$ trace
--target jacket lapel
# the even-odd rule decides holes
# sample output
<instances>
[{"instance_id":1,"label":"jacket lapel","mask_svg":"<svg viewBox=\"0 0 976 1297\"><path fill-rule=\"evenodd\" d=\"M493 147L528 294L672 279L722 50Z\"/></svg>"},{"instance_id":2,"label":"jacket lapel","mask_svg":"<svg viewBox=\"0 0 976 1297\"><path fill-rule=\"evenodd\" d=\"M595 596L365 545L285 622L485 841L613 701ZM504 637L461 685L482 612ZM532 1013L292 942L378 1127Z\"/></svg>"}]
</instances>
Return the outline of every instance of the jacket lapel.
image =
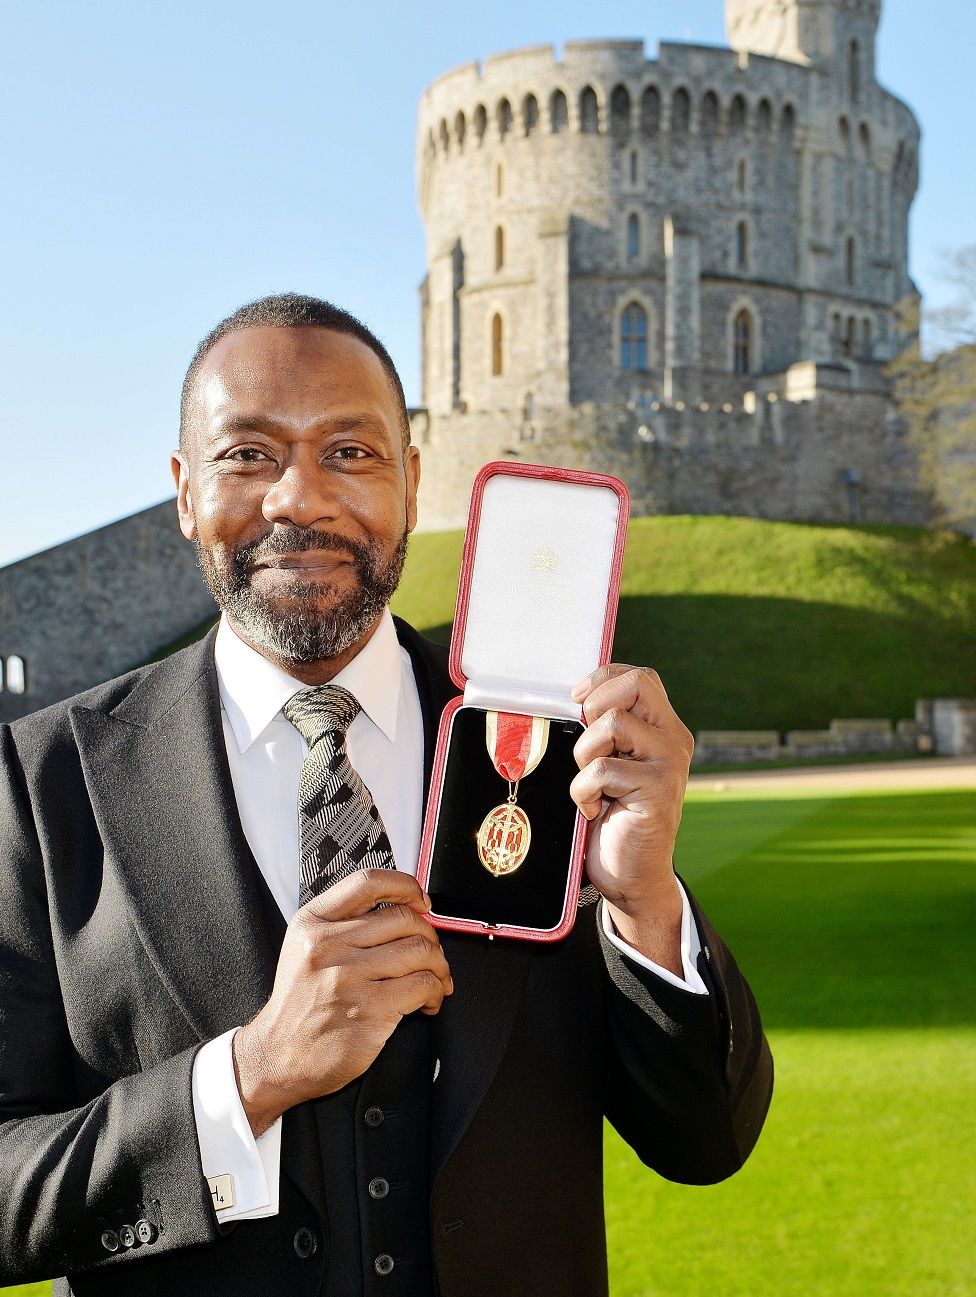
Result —
<instances>
[{"instance_id":1,"label":"jacket lapel","mask_svg":"<svg viewBox=\"0 0 976 1297\"><path fill-rule=\"evenodd\" d=\"M75 707L72 720L96 816L145 947L159 975L201 1041L249 1020L269 997L285 923L269 895L247 845L236 809L222 732L211 632L202 642L155 666L117 708L107 713Z\"/></svg>"},{"instance_id":2,"label":"jacket lapel","mask_svg":"<svg viewBox=\"0 0 976 1297\"><path fill-rule=\"evenodd\" d=\"M505 1051L520 1003L530 961L527 943L508 940L489 941L486 937L440 932L441 941L456 988L431 1023L432 1053L437 1063L437 1078L432 1091L431 1118L431 1174L433 1183L455 1149L486 1094ZM396 618L398 636L410 653L424 717L424 810L427 802L440 715L447 702L459 692L448 674L446 652Z\"/></svg>"}]
</instances>

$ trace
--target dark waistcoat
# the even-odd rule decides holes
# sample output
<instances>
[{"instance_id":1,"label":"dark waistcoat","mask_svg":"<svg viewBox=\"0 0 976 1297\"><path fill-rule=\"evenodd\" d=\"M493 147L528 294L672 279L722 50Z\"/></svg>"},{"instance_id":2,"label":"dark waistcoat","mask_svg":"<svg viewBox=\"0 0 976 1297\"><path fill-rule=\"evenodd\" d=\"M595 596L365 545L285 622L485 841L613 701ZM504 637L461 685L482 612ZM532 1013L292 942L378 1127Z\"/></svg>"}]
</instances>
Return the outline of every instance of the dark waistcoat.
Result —
<instances>
[{"instance_id":1,"label":"dark waistcoat","mask_svg":"<svg viewBox=\"0 0 976 1297\"><path fill-rule=\"evenodd\" d=\"M324 1297L432 1297L434 1286L430 1255L429 1110L432 1069L429 1018L419 1013L404 1018L364 1077L315 1104L320 1140L327 1215L327 1261L323 1290Z\"/></svg>"}]
</instances>

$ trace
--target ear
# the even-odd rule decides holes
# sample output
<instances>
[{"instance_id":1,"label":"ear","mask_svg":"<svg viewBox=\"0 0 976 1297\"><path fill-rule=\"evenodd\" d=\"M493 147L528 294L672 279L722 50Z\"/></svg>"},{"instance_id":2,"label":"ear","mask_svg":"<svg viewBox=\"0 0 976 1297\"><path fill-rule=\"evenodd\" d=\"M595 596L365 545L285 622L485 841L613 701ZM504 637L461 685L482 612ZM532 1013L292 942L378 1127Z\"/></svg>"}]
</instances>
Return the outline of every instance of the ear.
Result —
<instances>
[{"instance_id":1,"label":"ear","mask_svg":"<svg viewBox=\"0 0 976 1297\"><path fill-rule=\"evenodd\" d=\"M171 455L171 469L177 490L177 508L181 531L186 539L193 540L197 534L189 483L189 470L187 458L183 452L177 451Z\"/></svg>"},{"instance_id":2,"label":"ear","mask_svg":"<svg viewBox=\"0 0 976 1297\"><path fill-rule=\"evenodd\" d=\"M417 496L421 472L420 453L416 446L411 445L408 449L405 461L407 530L411 532L415 529L417 522Z\"/></svg>"}]
</instances>

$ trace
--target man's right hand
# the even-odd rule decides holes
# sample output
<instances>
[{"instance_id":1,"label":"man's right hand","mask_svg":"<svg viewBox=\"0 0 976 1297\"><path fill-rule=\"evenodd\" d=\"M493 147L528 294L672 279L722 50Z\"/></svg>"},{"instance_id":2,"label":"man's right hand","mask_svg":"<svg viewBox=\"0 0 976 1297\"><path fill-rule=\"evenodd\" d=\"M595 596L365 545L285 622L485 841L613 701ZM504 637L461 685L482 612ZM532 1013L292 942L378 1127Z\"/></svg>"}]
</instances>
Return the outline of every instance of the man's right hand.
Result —
<instances>
[{"instance_id":1,"label":"man's right hand","mask_svg":"<svg viewBox=\"0 0 976 1297\"><path fill-rule=\"evenodd\" d=\"M264 1132L283 1112L301 1102L335 1092L366 1071L403 1017L416 1010L435 1015L454 984L436 932L424 918L430 904L415 878L395 870L370 868L345 877L297 911L288 927L281 950L271 998L254 1019L236 1033L232 1047L241 1100L255 1138Z\"/></svg>"}]
</instances>

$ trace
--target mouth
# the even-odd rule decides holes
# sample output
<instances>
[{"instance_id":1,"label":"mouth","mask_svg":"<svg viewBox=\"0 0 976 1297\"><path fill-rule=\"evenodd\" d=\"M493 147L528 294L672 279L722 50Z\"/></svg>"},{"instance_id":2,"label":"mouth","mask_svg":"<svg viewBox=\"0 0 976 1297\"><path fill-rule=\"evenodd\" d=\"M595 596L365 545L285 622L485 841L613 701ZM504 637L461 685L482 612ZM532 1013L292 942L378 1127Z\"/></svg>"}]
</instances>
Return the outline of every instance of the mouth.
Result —
<instances>
[{"instance_id":1,"label":"mouth","mask_svg":"<svg viewBox=\"0 0 976 1297\"><path fill-rule=\"evenodd\" d=\"M310 551L289 555L279 555L255 563L252 570L255 575L263 573L284 578L293 577L310 577L335 574L340 568L350 566L353 560L334 551Z\"/></svg>"}]
</instances>

